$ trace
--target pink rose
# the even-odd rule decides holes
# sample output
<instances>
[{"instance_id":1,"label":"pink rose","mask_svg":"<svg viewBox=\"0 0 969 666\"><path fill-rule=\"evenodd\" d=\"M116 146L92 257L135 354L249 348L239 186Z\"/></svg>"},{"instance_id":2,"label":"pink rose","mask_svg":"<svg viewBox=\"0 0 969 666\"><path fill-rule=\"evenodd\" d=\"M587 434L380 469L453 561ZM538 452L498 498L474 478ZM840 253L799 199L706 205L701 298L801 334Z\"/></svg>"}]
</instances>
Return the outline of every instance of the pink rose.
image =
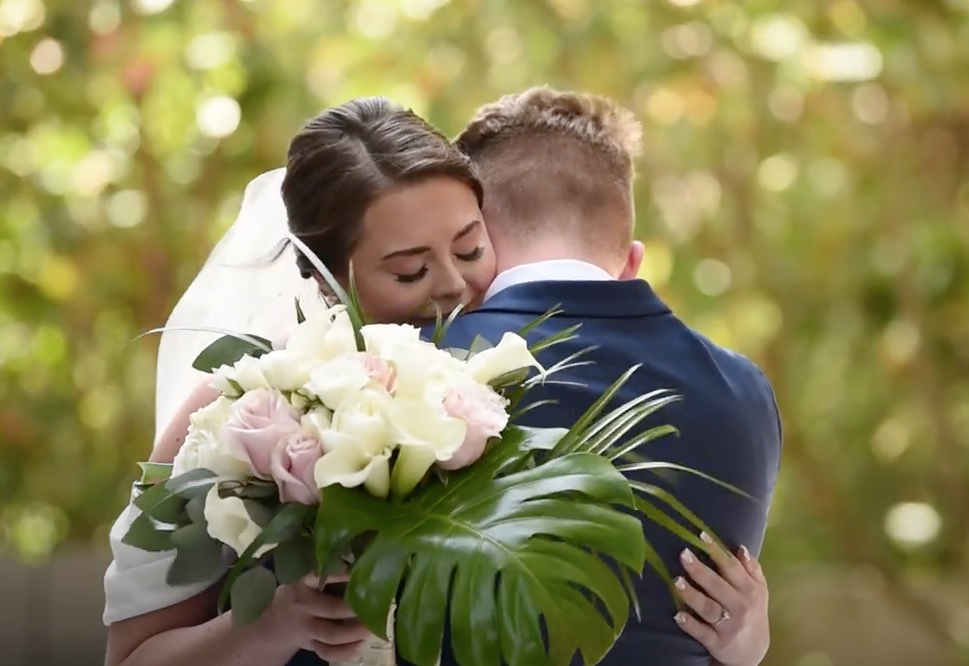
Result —
<instances>
[{"instance_id":1,"label":"pink rose","mask_svg":"<svg viewBox=\"0 0 969 666\"><path fill-rule=\"evenodd\" d=\"M301 430L299 415L281 393L267 389L256 389L247 392L237 400L233 408L233 412L224 429L224 435L230 450L235 457L248 463L254 474L265 479L272 478L271 458L274 450Z\"/></svg>"},{"instance_id":2,"label":"pink rose","mask_svg":"<svg viewBox=\"0 0 969 666\"><path fill-rule=\"evenodd\" d=\"M460 447L449 460L438 462L439 467L448 470L461 469L474 463L481 457L489 438L500 435L510 419L507 413L505 400L487 385L472 383L451 390L444 399L444 407L449 416L463 420L467 425L465 439Z\"/></svg>"},{"instance_id":3,"label":"pink rose","mask_svg":"<svg viewBox=\"0 0 969 666\"><path fill-rule=\"evenodd\" d=\"M310 434L304 431L294 435L274 448L271 457L271 473L279 489L280 501L285 502L296 502L308 505L318 504L320 495L315 483L314 474L315 464L323 454L323 448L320 442Z\"/></svg>"},{"instance_id":4,"label":"pink rose","mask_svg":"<svg viewBox=\"0 0 969 666\"><path fill-rule=\"evenodd\" d=\"M365 372L370 380L390 393L393 393L396 383L396 371L386 360L374 354L366 352L358 352L355 357L362 363Z\"/></svg>"}]
</instances>

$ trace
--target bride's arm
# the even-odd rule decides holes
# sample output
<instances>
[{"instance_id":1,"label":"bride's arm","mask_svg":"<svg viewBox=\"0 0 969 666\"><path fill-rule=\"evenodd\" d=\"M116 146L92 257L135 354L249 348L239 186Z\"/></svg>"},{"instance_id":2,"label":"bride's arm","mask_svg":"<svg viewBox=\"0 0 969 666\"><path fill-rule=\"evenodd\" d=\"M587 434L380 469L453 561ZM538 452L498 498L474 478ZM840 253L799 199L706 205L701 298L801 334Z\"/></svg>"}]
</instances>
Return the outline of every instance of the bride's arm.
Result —
<instances>
[{"instance_id":1,"label":"bride's arm","mask_svg":"<svg viewBox=\"0 0 969 666\"><path fill-rule=\"evenodd\" d=\"M273 617L268 613L252 624L240 630L232 630L230 612L214 618L219 588L213 588L197 596L173 606L113 624L109 627L105 665L110 666L167 666L178 663L188 666L219 666L223 664L237 666L282 666L291 659L296 650L294 646L271 639L281 633L271 625Z\"/></svg>"},{"instance_id":2,"label":"bride's arm","mask_svg":"<svg viewBox=\"0 0 969 666\"><path fill-rule=\"evenodd\" d=\"M294 650L266 640L266 620L259 621L241 631L232 632L230 613L217 618L215 612L219 591L216 585L200 594L172 606L111 624L108 629L106 666L161 666L183 661L187 666L194 663L217 666L221 663L231 663L240 666L250 663L256 666L282 665L291 658ZM196 388L155 443L150 461L171 464L184 442L192 413L212 403L220 394L206 383Z\"/></svg>"},{"instance_id":3,"label":"bride's arm","mask_svg":"<svg viewBox=\"0 0 969 666\"><path fill-rule=\"evenodd\" d=\"M347 659L352 657L369 634L358 622L348 622L354 616L340 599L325 595L301 582L293 585L279 588L273 606L256 621L242 629L232 628L231 611L220 616L216 613L219 588L217 584L190 598L156 610L111 622L108 627L105 666L167 666L178 663L188 666L284 666L301 647L314 650L324 659ZM204 384L194 391L156 442L151 458L153 462L171 463L186 439L192 413L216 400L220 393ZM138 595L138 572L120 572L124 580L115 582L131 588L128 595ZM161 575L156 568L144 574L150 578Z\"/></svg>"},{"instance_id":4,"label":"bride's arm","mask_svg":"<svg viewBox=\"0 0 969 666\"><path fill-rule=\"evenodd\" d=\"M156 440L150 459L151 462L166 463L171 463L184 443L188 433L191 415L197 411L211 404L221 395L219 391L211 386L207 382L198 386L190 395L180 408L167 427Z\"/></svg>"}]
</instances>

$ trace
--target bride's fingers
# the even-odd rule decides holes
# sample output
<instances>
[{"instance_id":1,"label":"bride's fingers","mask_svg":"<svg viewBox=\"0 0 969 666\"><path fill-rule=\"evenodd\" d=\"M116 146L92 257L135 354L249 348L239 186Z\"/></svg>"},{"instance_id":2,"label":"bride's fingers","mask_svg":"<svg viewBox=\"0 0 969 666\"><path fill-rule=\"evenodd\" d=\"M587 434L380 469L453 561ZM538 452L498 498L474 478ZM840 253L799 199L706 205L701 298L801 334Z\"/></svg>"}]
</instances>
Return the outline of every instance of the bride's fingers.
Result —
<instances>
[{"instance_id":1,"label":"bride's fingers","mask_svg":"<svg viewBox=\"0 0 969 666\"><path fill-rule=\"evenodd\" d=\"M758 560L754 558L746 546L741 546L739 551L740 555L740 560L744 568L753 579L758 583L766 587L767 581L762 568Z\"/></svg>"},{"instance_id":2,"label":"bride's fingers","mask_svg":"<svg viewBox=\"0 0 969 666\"><path fill-rule=\"evenodd\" d=\"M709 624L712 625L720 619L724 609L722 605L704 594L691 585L685 578L679 577L674 582L678 595L688 607L692 610L702 619Z\"/></svg>"},{"instance_id":3,"label":"bride's fingers","mask_svg":"<svg viewBox=\"0 0 969 666\"><path fill-rule=\"evenodd\" d=\"M336 621L332 619L315 618L309 626L309 634L315 644L322 644L335 646L353 644L368 640L373 637L363 624L356 620Z\"/></svg>"},{"instance_id":4,"label":"bride's fingers","mask_svg":"<svg viewBox=\"0 0 969 666\"><path fill-rule=\"evenodd\" d=\"M719 644L720 639L715 629L711 626L702 622L691 616L689 612L681 611L674 616L674 619L684 632L691 636L699 642L709 651L715 650Z\"/></svg>"},{"instance_id":5,"label":"bride's fingers","mask_svg":"<svg viewBox=\"0 0 969 666\"><path fill-rule=\"evenodd\" d=\"M688 548L681 553L681 560L683 565L693 582L697 585L710 597L721 606L727 608L730 612L735 614L744 606L743 596L726 580L699 560Z\"/></svg>"},{"instance_id":6,"label":"bride's fingers","mask_svg":"<svg viewBox=\"0 0 969 666\"><path fill-rule=\"evenodd\" d=\"M721 576L733 587L745 595L751 592L754 581L740 560L713 540L705 531L700 534L700 539L709 545L708 552Z\"/></svg>"},{"instance_id":7,"label":"bride's fingers","mask_svg":"<svg viewBox=\"0 0 969 666\"><path fill-rule=\"evenodd\" d=\"M315 574L308 574L302 578L302 582L307 586L314 589L320 589L321 585L319 576ZM349 572L342 572L342 573L330 575L324 580L324 584L330 584L342 582L347 582L349 579Z\"/></svg>"},{"instance_id":8,"label":"bride's fingers","mask_svg":"<svg viewBox=\"0 0 969 666\"><path fill-rule=\"evenodd\" d=\"M333 664L347 662L352 663L357 662L361 659L363 651L366 647L366 641L357 641L359 642L341 645L332 645L314 642L313 649L317 656L325 662Z\"/></svg>"},{"instance_id":9,"label":"bride's fingers","mask_svg":"<svg viewBox=\"0 0 969 666\"><path fill-rule=\"evenodd\" d=\"M354 611L346 604L343 598L323 592L315 592L303 601L303 603L309 614L315 617L330 620L347 620L356 618Z\"/></svg>"}]
</instances>

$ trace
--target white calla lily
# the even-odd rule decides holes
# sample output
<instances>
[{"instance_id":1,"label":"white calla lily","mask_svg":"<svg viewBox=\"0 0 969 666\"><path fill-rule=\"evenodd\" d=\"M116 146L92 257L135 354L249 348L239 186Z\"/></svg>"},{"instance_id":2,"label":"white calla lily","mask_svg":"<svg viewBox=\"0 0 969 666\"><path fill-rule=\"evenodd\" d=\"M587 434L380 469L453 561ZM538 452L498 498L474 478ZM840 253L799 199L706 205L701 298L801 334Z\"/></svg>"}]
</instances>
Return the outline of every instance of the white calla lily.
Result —
<instances>
[{"instance_id":1,"label":"white calla lily","mask_svg":"<svg viewBox=\"0 0 969 666\"><path fill-rule=\"evenodd\" d=\"M443 403L428 396L424 399L394 399L387 407L387 419L394 440L399 445L399 453L391 477L391 488L395 495L404 496L413 490L436 461L449 460L460 447L465 437L467 425L463 420L451 417L444 411Z\"/></svg>"},{"instance_id":2,"label":"white calla lily","mask_svg":"<svg viewBox=\"0 0 969 666\"><path fill-rule=\"evenodd\" d=\"M508 332L504 334L498 345L475 354L466 362L467 369L476 381L486 384L501 376L519 369L532 367L536 368L541 372L545 372L543 368L529 351L527 341L517 334Z\"/></svg>"},{"instance_id":3,"label":"white calla lily","mask_svg":"<svg viewBox=\"0 0 969 666\"><path fill-rule=\"evenodd\" d=\"M286 343L286 350L305 358L315 361L328 360L357 351L354 329L344 306L335 306L324 313L311 315L293 330Z\"/></svg>"}]
</instances>

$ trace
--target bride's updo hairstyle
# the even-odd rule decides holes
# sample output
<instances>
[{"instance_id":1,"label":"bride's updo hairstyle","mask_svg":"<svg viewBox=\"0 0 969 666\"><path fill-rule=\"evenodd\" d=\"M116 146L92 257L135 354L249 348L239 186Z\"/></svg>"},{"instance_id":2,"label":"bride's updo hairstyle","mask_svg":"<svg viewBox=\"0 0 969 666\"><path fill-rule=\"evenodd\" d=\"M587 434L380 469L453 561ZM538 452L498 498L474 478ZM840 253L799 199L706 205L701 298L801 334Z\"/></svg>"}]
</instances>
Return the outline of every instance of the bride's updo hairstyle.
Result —
<instances>
[{"instance_id":1,"label":"bride's updo hairstyle","mask_svg":"<svg viewBox=\"0 0 969 666\"><path fill-rule=\"evenodd\" d=\"M437 130L411 111L383 97L357 98L328 109L307 122L290 143L282 192L291 232L303 241L337 278L345 278L350 258L362 234L362 220L368 209L386 192L433 177L447 177L466 183L474 192L480 205L482 201L482 188L472 163ZM305 256L297 251L297 263L304 278L312 277L315 271Z\"/></svg>"}]
</instances>

